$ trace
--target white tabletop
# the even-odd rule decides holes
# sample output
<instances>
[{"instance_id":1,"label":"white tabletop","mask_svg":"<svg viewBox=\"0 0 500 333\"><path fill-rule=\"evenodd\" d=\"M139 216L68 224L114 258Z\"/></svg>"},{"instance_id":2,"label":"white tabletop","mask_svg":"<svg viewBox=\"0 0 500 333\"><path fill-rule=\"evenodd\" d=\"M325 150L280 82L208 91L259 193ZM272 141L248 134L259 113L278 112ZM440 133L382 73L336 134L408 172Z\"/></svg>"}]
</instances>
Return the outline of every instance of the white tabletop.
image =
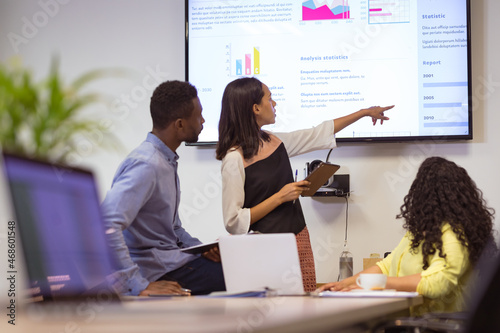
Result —
<instances>
[{"instance_id":1,"label":"white tabletop","mask_svg":"<svg viewBox=\"0 0 500 333\"><path fill-rule=\"evenodd\" d=\"M65 305L56 305L52 307L43 307L27 308L18 314L16 321L17 332L76 332L142 332L146 333L159 332L215 332L305 332L309 333L323 331L327 328L333 330L353 326L396 313L422 303L422 296L411 298L329 298L295 297L241 298L212 298L184 297L151 299L125 302L121 304L110 305L92 301L82 301L71 306Z\"/></svg>"}]
</instances>

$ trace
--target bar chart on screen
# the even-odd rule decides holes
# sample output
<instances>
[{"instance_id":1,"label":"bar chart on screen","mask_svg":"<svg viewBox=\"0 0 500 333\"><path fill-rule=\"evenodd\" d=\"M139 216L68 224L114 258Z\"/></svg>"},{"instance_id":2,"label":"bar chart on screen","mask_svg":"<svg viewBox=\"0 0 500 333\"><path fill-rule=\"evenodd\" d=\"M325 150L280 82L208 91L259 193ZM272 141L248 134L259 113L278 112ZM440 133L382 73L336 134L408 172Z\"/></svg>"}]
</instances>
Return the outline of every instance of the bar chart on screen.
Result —
<instances>
[{"instance_id":1,"label":"bar chart on screen","mask_svg":"<svg viewBox=\"0 0 500 333\"><path fill-rule=\"evenodd\" d=\"M369 0L368 3L369 6L368 11L369 24L378 24L401 23L410 23L410 0Z\"/></svg>"},{"instance_id":2,"label":"bar chart on screen","mask_svg":"<svg viewBox=\"0 0 500 333\"><path fill-rule=\"evenodd\" d=\"M234 43L228 43L225 45L226 63L226 69L228 76L240 76L257 75L261 74L261 63L260 46L246 46L234 45Z\"/></svg>"}]
</instances>

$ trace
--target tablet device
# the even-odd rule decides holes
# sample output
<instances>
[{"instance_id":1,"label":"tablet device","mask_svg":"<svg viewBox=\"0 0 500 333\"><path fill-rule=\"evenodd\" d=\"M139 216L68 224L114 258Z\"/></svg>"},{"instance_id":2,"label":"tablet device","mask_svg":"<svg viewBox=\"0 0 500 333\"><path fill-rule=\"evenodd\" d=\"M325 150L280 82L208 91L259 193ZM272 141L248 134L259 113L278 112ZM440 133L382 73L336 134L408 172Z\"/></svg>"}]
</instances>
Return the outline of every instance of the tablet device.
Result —
<instances>
[{"instance_id":1,"label":"tablet device","mask_svg":"<svg viewBox=\"0 0 500 333\"><path fill-rule=\"evenodd\" d=\"M315 194L319 188L325 184L329 178L333 176L333 175L340 167L339 165L326 163L322 162L319 166L312 171L305 179L311 182L311 185L309 186L309 190L302 192L302 196L311 196Z\"/></svg>"},{"instance_id":2,"label":"tablet device","mask_svg":"<svg viewBox=\"0 0 500 333\"><path fill-rule=\"evenodd\" d=\"M213 241L215 242L205 243L193 246L186 248L181 248L180 251L191 254L199 254L204 253L208 251L212 248L218 246L218 241Z\"/></svg>"}]
</instances>

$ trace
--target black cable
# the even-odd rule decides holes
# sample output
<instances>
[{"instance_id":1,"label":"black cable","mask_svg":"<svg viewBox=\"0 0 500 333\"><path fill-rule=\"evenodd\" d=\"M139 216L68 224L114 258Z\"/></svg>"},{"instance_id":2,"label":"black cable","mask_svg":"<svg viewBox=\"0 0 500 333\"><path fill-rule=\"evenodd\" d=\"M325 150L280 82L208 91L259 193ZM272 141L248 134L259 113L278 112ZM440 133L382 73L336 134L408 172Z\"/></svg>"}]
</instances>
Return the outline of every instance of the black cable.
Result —
<instances>
[{"instance_id":1,"label":"black cable","mask_svg":"<svg viewBox=\"0 0 500 333\"><path fill-rule=\"evenodd\" d=\"M345 240L344 247L345 247L347 243L348 233L348 198L349 194L347 193L345 197L346 203L346 221L345 236Z\"/></svg>"},{"instance_id":2,"label":"black cable","mask_svg":"<svg viewBox=\"0 0 500 333\"><path fill-rule=\"evenodd\" d=\"M333 149L330 149L327 155L325 162L328 163L330 155Z\"/></svg>"},{"instance_id":3,"label":"black cable","mask_svg":"<svg viewBox=\"0 0 500 333\"><path fill-rule=\"evenodd\" d=\"M344 245L344 249L341 254L341 258L345 253L346 255L345 250L347 244L348 234L348 201L349 193L346 193L344 197L345 197L346 203L346 219L345 236ZM339 268L339 272L338 276L337 281L340 281L340 266Z\"/></svg>"}]
</instances>

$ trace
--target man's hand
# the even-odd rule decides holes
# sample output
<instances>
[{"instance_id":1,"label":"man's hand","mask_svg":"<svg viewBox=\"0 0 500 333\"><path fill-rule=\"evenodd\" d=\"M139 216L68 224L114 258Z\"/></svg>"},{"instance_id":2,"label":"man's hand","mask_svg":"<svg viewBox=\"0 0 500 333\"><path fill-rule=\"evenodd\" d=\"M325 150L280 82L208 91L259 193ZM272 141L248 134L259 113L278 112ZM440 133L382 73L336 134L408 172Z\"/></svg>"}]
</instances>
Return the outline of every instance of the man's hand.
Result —
<instances>
[{"instance_id":1,"label":"man's hand","mask_svg":"<svg viewBox=\"0 0 500 333\"><path fill-rule=\"evenodd\" d=\"M220 254L218 245L214 247L210 249L210 250L203 253L202 256L205 257L205 258L215 262L221 262Z\"/></svg>"},{"instance_id":2,"label":"man's hand","mask_svg":"<svg viewBox=\"0 0 500 333\"><path fill-rule=\"evenodd\" d=\"M147 287L147 288L140 293L139 296L146 296L150 294L170 294L185 295L189 296L191 292L188 292L180 286L177 282L173 281L164 281L162 280L160 281L151 282Z\"/></svg>"}]
</instances>

